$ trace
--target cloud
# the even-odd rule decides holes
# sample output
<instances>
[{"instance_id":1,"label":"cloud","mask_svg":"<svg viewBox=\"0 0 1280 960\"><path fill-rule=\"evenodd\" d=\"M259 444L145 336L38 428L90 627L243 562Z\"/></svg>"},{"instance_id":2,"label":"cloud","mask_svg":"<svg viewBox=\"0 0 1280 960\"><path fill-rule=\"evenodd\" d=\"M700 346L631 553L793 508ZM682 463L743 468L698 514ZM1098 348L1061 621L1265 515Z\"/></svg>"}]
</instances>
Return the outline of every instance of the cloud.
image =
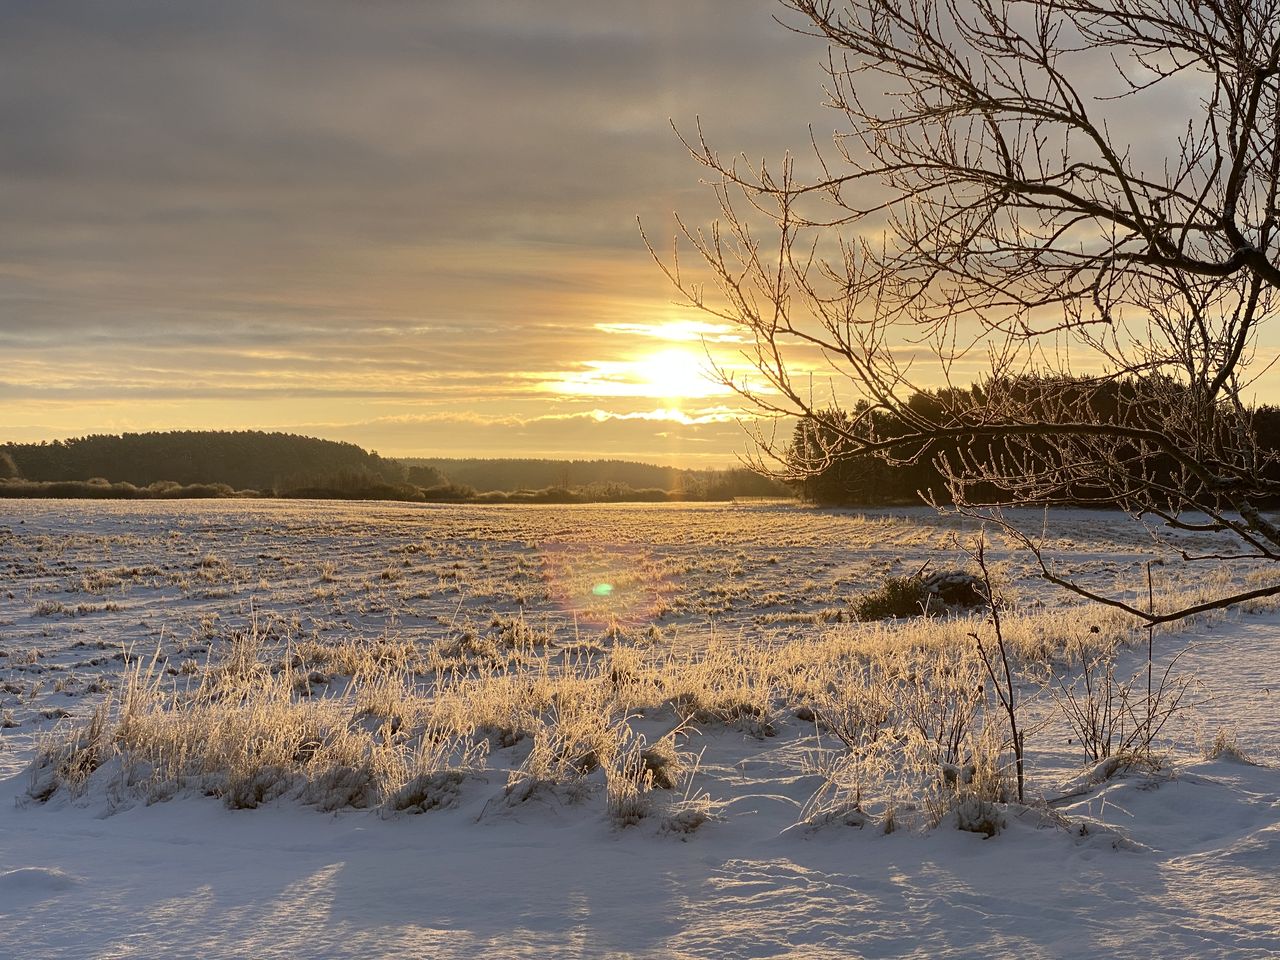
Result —
<instances>
[{"instance_id":1,"label":"cloud","mask_svg":"<svg viewBox=\"0 0 1280 960\"><path fill-rule=\"evenodd\" d=\"M728 458L745 443L727 415L706 412L730 400L717 389L669 402L670 371L650 360L669 344L740 367L741 330L670 303L674 294L639 242L637 214L659 241L675 208L695 223L715 212L710 195L668 126L668 117L688 131L700 116L716 145L772 158L837 124L820 106L823 44L779 28L774 0L659 0L621 5L575 0L492 0L483 4L293 0L174 3L165 0L0 4L0 354L0 439L76 434L96 430L344 424L345 438L405 450L456 444L491 454L589 453L589 441L632 454L668 455L673 442ZM821 357L798 353L798 371L825 378Z\"/></svg>"},{"instance_id":2,"label":"cloud","mask_svg":"<svg viewBox=\"0 0 1280 960\"><path fill-rule=\"evenodd\" d=\"M741 344L746 342L747 338L741 328L726 323L714 323L696 319L685 319L656 323L621 322L595 324L601 332L652 338L675 342Z\"/></svg>"}]
</instances>

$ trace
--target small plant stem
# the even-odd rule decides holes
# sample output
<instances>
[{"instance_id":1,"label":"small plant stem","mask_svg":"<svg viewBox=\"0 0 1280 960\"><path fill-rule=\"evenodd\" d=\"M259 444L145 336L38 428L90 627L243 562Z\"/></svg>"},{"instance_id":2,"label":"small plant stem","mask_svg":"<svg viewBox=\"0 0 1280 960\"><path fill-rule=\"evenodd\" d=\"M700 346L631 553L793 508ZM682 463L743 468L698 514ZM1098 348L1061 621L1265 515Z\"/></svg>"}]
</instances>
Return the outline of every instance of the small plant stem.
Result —
<instances>
[{"instance_id":1,"label":"small plant stem","mask_svg":"<svg viewBox=\"0 0 1280 960\"><path fill-rule=\"evenodd\" d=\"M1145 752L1150 755L1154 717L1153 686L1152 682L1154 622L1148 622L1147 627L1148 636L1147 653L1147 707L1146 728L1144 734L1144 744ZM1152 561L1148 561L1146 565L1149 604L1147 609L1154 617L1154 597L1152 571Z\"/></svg>"},{"instance_id":2,"label":"small plant stem","mask_svg":"<svg viewBox=\"0 0 1280 960\"><path fill-rule=\"evenodd\" d=\"M1000 681L993 668L990 656L986 650L978 633L974 632L970 636L976 641L979 655L994 686L1008 719L1016 769L1018 802L1025 802L1025 782L1023 736L1018 724L1016 696L999 610L989 570L985 560L985 535L979 536L975 557L982 574L989 609L1003 668L1005 689L1001 689Z\"/></svg>"}]
</instances>

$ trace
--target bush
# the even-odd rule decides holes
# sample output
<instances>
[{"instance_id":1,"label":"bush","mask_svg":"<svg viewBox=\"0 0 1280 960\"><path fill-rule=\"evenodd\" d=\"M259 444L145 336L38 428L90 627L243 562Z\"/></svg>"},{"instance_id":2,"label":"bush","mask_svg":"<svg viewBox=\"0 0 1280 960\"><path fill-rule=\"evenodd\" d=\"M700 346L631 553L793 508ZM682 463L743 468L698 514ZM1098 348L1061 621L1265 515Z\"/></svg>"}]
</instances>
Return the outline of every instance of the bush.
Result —
<instances>
[{"instance_id":1,"label":"bush","mask_svg":"<svg viewBox=\"0 0 1280 960\"><path fill-rule=\"evenodd\" d=\"M138 487L128 482L108 482L100 477L85 481L46 481L0 480L0 498L99 499L175 499L224 498L238 495L228 485L219 483L181 485L168 481L159 481L144 487Z\"/></svg>"},{"instance_id":2,"label":"bush","mask_svg":"<svg viewBox=\"0 0 1280 960\"><path fill-rule=\"evenodd\" d=\"M856 599L852 605L852 612L859 620L866 621L915 616L927 613L930 596L921 575L908 576L888 577L882 586Z\"/></svg>"},{"instance_id":3,"label":"bush","mask_svg":"<svg viewBox=\"0 0 1280 960\"><path fill-rule=\"evenodd\" d=\"M446 502L462 500L469 500L475 498L477 491L470 486L446 482L425 488L422 492L425 499L430 502Z\"/></svg>"}]
</instances>

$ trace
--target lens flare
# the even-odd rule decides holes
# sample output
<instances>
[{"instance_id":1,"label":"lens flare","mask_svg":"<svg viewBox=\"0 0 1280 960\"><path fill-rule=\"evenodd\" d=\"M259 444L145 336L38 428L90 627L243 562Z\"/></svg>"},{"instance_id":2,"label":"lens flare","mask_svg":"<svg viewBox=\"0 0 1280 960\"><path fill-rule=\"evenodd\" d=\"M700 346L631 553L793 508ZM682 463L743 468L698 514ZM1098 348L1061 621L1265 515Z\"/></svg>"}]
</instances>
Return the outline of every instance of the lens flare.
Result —
<instances>
[{"instance_id":1,"label":"lens flare","mask_svg":"<svg viewBox=\"0 0 1280 960\"><path fill-rule=\"evenodd\" d=\"M550 543L539 546L539 559L549 596L560 609L580 622L605 625L615 622L625 622L638 625L650 621L669 607L664 598L674 587L648 550L634 545L588 543Z\"/></svg>"}]
</instances>

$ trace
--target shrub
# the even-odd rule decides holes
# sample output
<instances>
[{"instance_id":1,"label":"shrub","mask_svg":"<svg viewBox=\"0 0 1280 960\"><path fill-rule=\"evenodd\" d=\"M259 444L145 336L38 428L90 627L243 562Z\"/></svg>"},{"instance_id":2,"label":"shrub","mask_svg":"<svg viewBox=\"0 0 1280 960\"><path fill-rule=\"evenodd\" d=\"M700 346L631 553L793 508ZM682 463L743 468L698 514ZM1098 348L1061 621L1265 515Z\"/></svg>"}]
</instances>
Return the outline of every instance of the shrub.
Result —
<instances>
[{"instance_id":1,"label":"shrub","mask_svg":"<svg viewBox=\"0 0 1280 960\"><path fill-rule=\"evenodd\" d=\"M893 576L886 578L882 586L856 599L852 605L852 611L856 618L863 621L919 616L927 613L930 596L921 575L907 576Z\"/></svg>"}]
</instances>

